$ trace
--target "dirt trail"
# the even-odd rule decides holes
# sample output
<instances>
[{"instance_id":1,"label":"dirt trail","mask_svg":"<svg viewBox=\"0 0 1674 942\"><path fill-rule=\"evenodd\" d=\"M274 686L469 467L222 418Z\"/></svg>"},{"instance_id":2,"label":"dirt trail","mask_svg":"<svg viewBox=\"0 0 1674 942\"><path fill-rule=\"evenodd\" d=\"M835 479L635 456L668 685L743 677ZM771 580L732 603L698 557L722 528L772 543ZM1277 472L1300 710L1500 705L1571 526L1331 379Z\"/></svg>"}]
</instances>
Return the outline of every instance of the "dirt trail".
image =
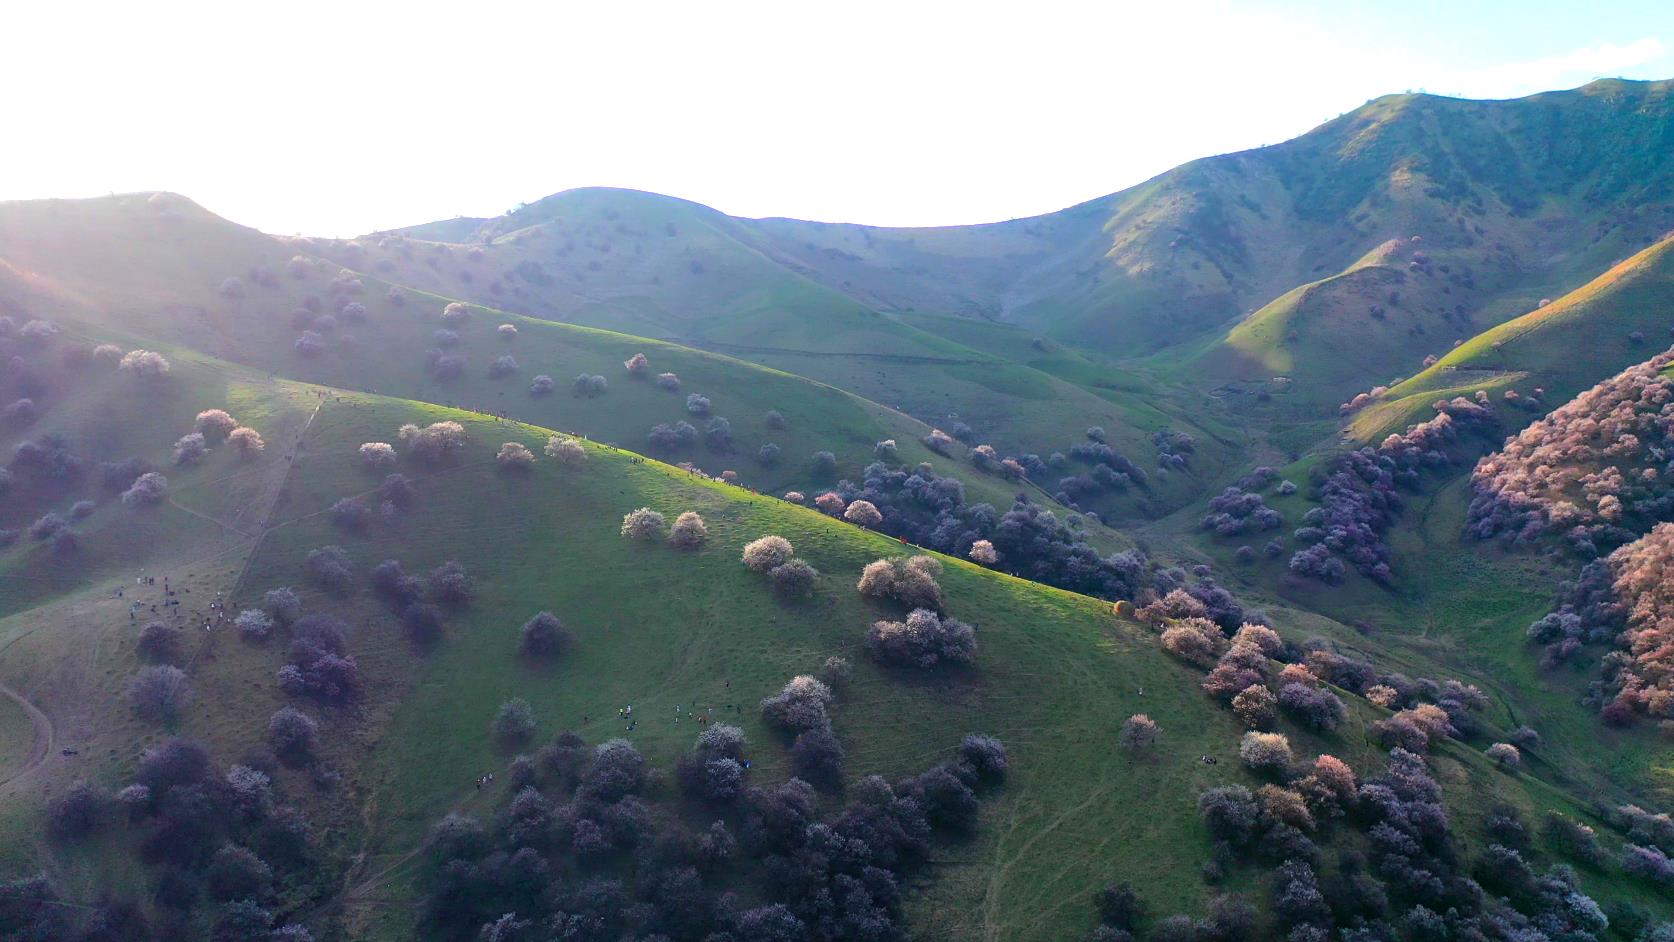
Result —
<instances>
[{"instance_id":1,"label":"dirt trail","mask_svg":"<svg viewBox=\"0 0 1674 942\"><path fill-rule=\"evenodd\" d=\"M37 768L44 763L50 754L56 739L55 730L50 718L30 701L10 686L0 683L0 695L10 699L16 703L29 718L34 734L29 754L21 766L0 777L1 787Z\"/></svg>"}]
</instances>

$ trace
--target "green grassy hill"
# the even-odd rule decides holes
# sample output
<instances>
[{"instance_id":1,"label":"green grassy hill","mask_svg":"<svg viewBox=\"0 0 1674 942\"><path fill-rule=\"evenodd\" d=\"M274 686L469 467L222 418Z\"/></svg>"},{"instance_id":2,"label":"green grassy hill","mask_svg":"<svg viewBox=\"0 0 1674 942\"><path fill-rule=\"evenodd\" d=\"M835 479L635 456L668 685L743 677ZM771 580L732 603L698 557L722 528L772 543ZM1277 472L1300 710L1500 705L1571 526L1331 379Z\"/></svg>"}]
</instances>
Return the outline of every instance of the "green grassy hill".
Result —
<instances>
[{"instance_id":1,"label":"green grassy hill","mask_svg":"<svg viewBox=\"0 0 1674 942\"><path fill-rule=\"evenodd\" d=\"M1352 433L1363 440L1375 440L1441 395L1484 388L1497 396L1512 388L1525 396L1543 388L1542 401L1552 408L1664 346L1674 330L1674 236L1659 241L1620 262L1582 287L1485 331L1450 351L1433 365L1392 387L1384 399L1353 419Z\"/></svg>"},{"instance_id":2,"label":"green grassy hill","mask_svg":"<svg viewBox=\"0 0 1674 942\"><path fill-rule=\"evenodd\" d=\"M1505 103L1389 95L1276 147L1196 161L1137 187L1054 214L987 226L905 229L735 218L690 202L623 190L569 190L494 219L450 219L350 241L270 238L167 193L0 204L0 432L0 793L0 879L44 871L78 912L117 896L156 916L162 871L145 862L148 824L107 823L85 841L48 840L42 815L79 780L126 785L145 750L175 732L204 741L218 763L268 763L264 735L290 639L254 643L203 621L294 585L306 611L342 618L367 688L353 707L306 706L324 725L321 767L273 769L279 792L312 820L312 858L270 903L326 940L424 939L425 831L447 811L502 816L512 758L487 732L502 701L527 698L542 742L567 729L594 743L626 734L658 770L646 792L655 819L705 827L717 812L682 797L670 773L698 732L680 704L743 726L758 785L790 776L789 742L759 719L758 701L837 655L855 664L833 710L847 787L821 795L821 813L835 814L868 773L900 778L953 755L968 731L999 736L1012 764L968 835L939 838L903 889L912 938L1032 942L1088 936L1100 886L1130 881L1156 917L1199 912L1220 892L1247 895L1270 927L1274 861L1220 861L1196 802L1206 787L1264 783L1237 756L1244 724L1200 689L1203 671L1165 653L1156 632L1102 601L943 557L947 613L977 626L975 665L927 672L878 665L862 647L868 624L906 611L856 591L865 564L909 551L902 541L780 499L859 478L885 438L1003 513L1020 491L1051 508L1060 477L1091 471L1084 455L1020 483L980 470L963 444L936 454L921 439L958 421L1004 454L1067 452L1095 425L1152 483L1080 499L1108 525L1072 521L1100 555L1143 548L1146 585L1217 583L1269 617L1296 657L1320 646L1416 678L1468 680L1488 695L1468 734L1432 748L1462 874L1484 858L1495 804L1521 810L1535 867L1571 862L1596 900L1674 916L1666 893L1623 872L1610 806L1674 801L1674 753L1651 727L1605 728L1583 703L1592 670L1543 670L1524 632L1574 565L1461 540L1470 460L1424 470L1384 538L1395 554L1389 586L1352 573L1332 587L1294 576L1286 563L1332 457L1428 417L1437 397L1515 390L1551 407L1662 346L1674 321L1674 167L1667 161L1672 83L1606 82ZM445 614L439 641L417 644L368 582L371 567L393 557L415 575L458 559L477 581L476 599ZM156 618L185 627L180 660L198 696L169 727L139 718L126 699L141 627ZM1390 711L1341 690L1349 719L1329 734L1277 720L1303 762L1330 753L1370 776L1385 764L1376 724ZM1215 539L1198 527L1211 495L1260 464L1300 487L1260 486L1282 527ZM744 543L781 534L822 574L810 598L785 598L738 561ZM219 445L198 462L176 463L175 442L210 408L225 409L267 441L258 455ZM621 537L622 516L638 507L704 516L708 541L692 551ZM518 657L519 626L543 609L564 619L576 644L542 667ZM493 456L507 442L539 454L555 430L584 437L585 465L502 469ZM394 441L417 500L387 509L359 445ZM435 464L408 455L397 429L445 420L466 428L464 451ZM1539 827L1548 810L1598 827L1609 860L1583 863ZM1345 878L1340 852L1370 848L1354 813L1319 832L1321 877ZM653 425L728 419L731 437L647 454ZM121 461L168 475L166 499L132 506L105 477ZM1043 535L1002 566L1051 555L1056 579L1113 566ZM355 573L352 592L327 592L308 571L308 552L339 545ZM1482 751L1527 723L1541 734L1516 770L1497 767ZM1146 755L1119 747L1124 720L1139 712L1161 724L1161 746ZM167 356L168 375L142 378L114 364L135 348ZM1162 430L1196 439L1175 471L1158 468ZM343 497L367 498L369 519L347 526L331 509ZM1394 387L1345 421L1337 403L1383 383ZM595 870L554 843L560 880ZM1504 432L1539 413L1502 406ZM1238 554L1279 535L1280 554ZM1599 938L1633 940L1624 920Z\"/></svg>"},{"instance_id":3,"label":"green grassy hill","mask_svg":"<svg viewBox=\"0 0 1674 942\"><path fill-rule=\"evenodd\" d=\"M1318 417L1374 386L1389 386L1422 367L1422 363L1485 326L1472 322L1482 298L1473 278L1453 267L1465 264L1464 253L1450 252L1439 262L1417 241L1390 240L1337 275L1293 289L1249 316L1216 342L1186 354L1181 367L1222 379L1222 390L1247 412L1260 409L1252 394L1267 390L1278 393L1271 411L1290 416Z\"/></svg>"},{"instance_id":4,"label":"green grassy hill","mask_svg":"<svg viewBox=\"0 0 1674 942\"><path fill-rule=\"evenodd\" d=\"M699 443L665 457L694 462L712 474L735 469L746 484L777 494L794 487L813 494L844 476L858 481L879 440L895 439L904 461L929 461L966 481L971 499L1008 509L1018 486L931 452L920 441L931 428L893 409L826 385L733 358L648 339L477 308L451 352L467 358L462 376L441 381L425 365L448 300L401 288L399 305L387 295L387 285L366 277L354 294L331 291L336 269L311 259L298 278L284 271L291 256L278 243L182 203L168 213L141 197L78 202L13 204L0 211L0 247L11 268L0 272L0 295L11 307L77 326L76 332L133 346L163 342L170 349L195 349L286 377L498 412L644 451L651 427L689 419L701 432L707 420L687 412L686 395L696 393L711 399L712 414L730 420L734 445L721 453ZM313 297L325 314L352 300L365 306L363 320L341 319L315 358L297 354L291 313ZM648 356L651 374L674 371L682 381L677 394L629 376L622 363L640 351ZM576 397L571 382L580 373L606 375L610 390L595 398ZM826 449L839 459L834 475L815 474L810 456ZM498 379L487 375L491 362L504 354L517 360L518 372ZM529 383L538 373L552 376L557 386L551 395L531 396ZM281 274L271 287L248 282L248 270L259 265ZM218 290L228 276L247 281L242 297L224 297ZM1060 417L1064 449L1086 426ZM758 460L760 445L779 444L780 460L769 467ZM768 428L767 413L781 413L785 428ZM504 322L518 328L508 342L495 329ZM1177 490L1188 494L1195 483L1182 479ZM1153 413L1140 420L1162 424Z\"/></svg>"},{"instance_id":5,"label":"green grassy hill","mask_svg":"<svg viewBox=\"0 0 1674 942\"><path fill-rule=\"evenodd\" d=\"M865 562L900 551L893 541L809 511L594 444L579 470L542 461L524 475L497 470L490 455L506 439L539 448L548 432L430 405L281 384L262 399L293 404L287 416L318 406L297 439L275 426L268 456L285 474L245 494L190 502L221 522L257 520L227 552L207 552L199 516L163 516L148 524L149 571L168 574L198 602L219 591L239 607L279 584L303 588L305 611L336 613L352 626L349 645L368 680L368 700L353 712L324 711L327 762L346 777L334 791L316 794L292 771L280 781L331 834L315 884L321 919L364 938L410 938L414 848L428 824L449 808L485 813L496 796L474 788L472 777L506 762L482 734L500 701L522 695L535 706L542 736L575 728L594 741L620 734L612 708L630 702L644 719L632 738L656 765L667 767L696 731L672 720L674 703L740 704L760 782L786 775L785 752L751 706L789 677L840 653L858 666L835 711L851 774L908 772L952 750L966 730L988 730L1007 742L1015 773L986 806L973 839L938 850L939 863L911 895L915 922L938 938L1059 939L1091 926L1091 891L1113 879L1131 879L1158 913L1197 907L1205 891L1195 872L1209 845L1192 808L1203 786L1251 780L1236 763L1237 723L1195 689L1197 674L1163 654L1150 631L1113 617L1107 605L944 559L949 612L980 625L975 668L927 677L874 667L858 649L866 624L896 608L863 599L852 586ZM7 858L48 868L67 887L145 887L151 876L124 863L132 849L119 835L69 853L39 842L31 814L77 774L120 783L141 745L158 735L127 712L118 690L136 658L125 602L107 596L130 582L126 570L96 577L0 623L4 679L40 701L55 727L53 745L75 747L7 782ZM264 717L283 701L272 680L284 647L248 645L226 630L194 637L189 672L201 695L179 725L229 758L258 745ZM471 444L443 468L402 467L419 482L416 509L356 534L329 524L326 507L376 484L354 452L362 440L387 437L399 423L461 420ZM363 581L367 567L391 556L415 572L458 557L478 580L479 596L432 650L415 650ZM1508 778L1467 749L1448 747L1438 760L1468 846L1489 790L1529 809L1576 806L1532 779ZM736 561L741 544L766 532L784 535L823 575L812 599L786 602ZM703 513L711 534L698 552L625 541L616 533L622 512L640 506ZM578 635L574 652L552 668L532 669L515 656L517 626L537 609L557 612ZM307 550L329 543L345 546L360 577L355 595L341 600L312 587L301 565ZM1357 730L1379 713L1360 703L1351 730L1325 738L1284 726L1302 752L1329 751L1364 769L1378 756ZM1140 710L1159 718L1166 745L1152 758L1133 759L1114 746L1123 719ZM133 539L136 512L123 511L117 529L88 535L89 545ZM224 475L219 452L181 481ZM1598 882L1601 898L1632 890Z\"/></svg>"},{"instance_id":6,"label":"green grassy hill","mask_svg":"<svg viewBox=\"0 0 1674 942\"><path fill-rule=\"evenodd\" d=\"M1169 425L1216 443L1196 480L1175 481L1146 505L1096 508L1119 518L1159 515L1213 490L1236 472L1228 455L1252 446L1298 455L1331 435L1335 405L1424 369L1423 360L1573 290L1674 227L1674 182L1660 156L1672 121L1669 82L1608 82L1495 103L1410 94L1385 96L1280 145L1194 161L1136 187L1051 214L982 226L910 229L735 218L690 202L631 191L591 189L556 194L492 220L404 230L309 247L355 269L544 318L620 329L732 354L838 386L936 424L953 411L1001 450L1050 453L1088 425L1103 425L1124 454L1143 453L1150 433ZM1069 366L1040 352L1048 345L1067 345L1084 364ZM1222 447L1228 410L1242 433Z\"/></svg>"},{"instance_id":7,"label":"green grassy hill","mask_svg":"<svg viewBox=\"0 0 1674 942\"><path fill-rule=\"evenodd\" d=\"M672 457L693 461L713 473L730 469L761 490L816 489L844 476L858 481L877 441L894 438L904 454L965 479L975 500L1009 508L1016 487L967 466L960 470L918 444L932 426L964 421L1003 454L1067 452L1091 426L1104 427L1112 445L1145 468L1156 460L1151 434L1162 427L1188 432L1200 442L1192 467L1184 473L1156 474L1151 489L1110 496L1092 508L1113 519L1159 513L1193 499L1225 470L1240 435L1209 418L1188 417L1197 400L1083 359L1058 358L1038 368L967 347L957 360L795 353L758 358L782 364L783 370L665 342L479 307L449 352L467 358L463 376L442 382L425 368L447 299L400 286L401 304L386 295L400 271L381 278L359 273L353 293L332 288L340 269L307 255L299 278L286 270L296 248L219 219L178 198L121 197L106 200L17 203L0 208L0 251L14 270L0 270L0 297L12 296L14 308L82 320L120 334L149 336L295 379L460 405L562 427L631 448L643 448L652 425L689 419L702 430L705 420L686 414L685 395L699 392L733 425L734 449L718 455L700 446ZM350 300L364 306L363 320L341 319L312 359L296 353L294 311L311 298L327 315ZM621 364L638 351L648 355L651 374L674 371L683 381L678 395L629 378ZM575 398L569 384L580 373L606 375L611 390L597 399ZM824 449L840 459L836 476L814 479L808 457ZM528 383L538 373L552 376L558 386L550 397L530 396ZM515 358L519 372L496 380L486 373L501 354ZM782 447L778 465L761 467L756 452L769 441ZM226 297L218 290L229 276L244 281L242 297ZM853 339L887 352L902 349L886 336ZM247 274L257 265L278 276L272 285L257 285ZM770 410L786 417L783 431L763 425ZM502 322L518 328L508 342L494 330ZM1055 474L1040 483L1043 496L1057 491ZM926 337L917 327L894 326Z\"/></svg>"},{"instance_id":8,"label":"green grassy hill","mask_svg":"<svg viewBox=\"0 0 1674 942\"><path fill-rule=\"evenodd\" d=\"M586 189L557 194L485 225L465 244L422 243L398 234L309 247L382 278L547 319L628 331L735 356L849 390L936 425L963 420L987 443L1009 453L1066 451L1089 426L1105 427L1114 447L1147 466L1154 454L1149 437L1160 428L1175 427L1204 440L1203 471L1162 481L1141 511L1153 514L1195 496L1224 462L1226 433L1199 416L1203 403L1107 360L1079 353L1079 368L1067 371L1039 361L1046 339L998 319L966 317L958 303L920 305L890 293L909 285L934 284L945 261L958 278L984 276L987 287L954 285L946 289L961 299L1000 289L989 267L1047 251L1063 226L1041 222L946 230L885 230L773 220L740 220L683 200L624 190ZM1117 503L1098 510L1130 517L1136 508ZM853 277L823 271L821 264L836 265Z\"/></svg>"},{"instance_id":9,"label":"green grassy hill","mask_svg":"<svg viewBox=\"0 0 1674 942\"><path fill-rule=\"evenodd\" d=\"M1329 277L1387 240L1422 236L1437 271L1425 273L1455 287L1422 300L1427 313L1481 328L1514 315L1542 296L1559 295L1674 226L1674 182L1661 156L1671 120L1670 83L1603 80L1578 89L1506 101L1470 101L1414 94L1384 96L1283 144L1195 161L1138 186L1055 213L983 226L898 229L774 219L737 219L686 201L626 191L592 189L556 194L479 225L468 239L485 253L474 268L468 246L414 246L442 293L502 297L519 310L576 319L590 305L615 305L620 317L646 316L732 343L725 331L775 332L751 320L750 293L727 281L737 275L787 308L806 300L822 311L824 346L840 350L849 322L843 301L885 312L946 315L1004 323L1122 358L1208 337L1295 287ZM690 326L723 296L731 316L712 329ZM437 229L408 229L409 237L436 237ZM1390 318L1405 330L1413 318Z\"/></svg>"}]
</instances>

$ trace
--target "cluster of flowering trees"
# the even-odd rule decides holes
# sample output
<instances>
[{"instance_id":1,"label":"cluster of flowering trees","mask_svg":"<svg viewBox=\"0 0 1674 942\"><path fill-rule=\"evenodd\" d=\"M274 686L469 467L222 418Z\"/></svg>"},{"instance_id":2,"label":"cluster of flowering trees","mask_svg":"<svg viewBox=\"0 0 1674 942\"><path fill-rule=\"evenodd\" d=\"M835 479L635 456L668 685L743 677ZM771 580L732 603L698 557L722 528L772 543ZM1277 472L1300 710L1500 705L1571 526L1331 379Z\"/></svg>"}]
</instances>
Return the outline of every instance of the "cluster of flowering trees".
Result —
<instances>
[{"instance_id":1,"label":"cluster of flowering trees","mask_svg":"<svg viewBox=\"0 0 1674 942\"><path fill-rule=\"evenodd\" d=\"M1454 461L1447 450L1467 434L1482 434L1497 427L1497 416L1484 393L1473 399L1459 397L1434 403L1437 415L1400 433L1391 435L1375 448L1363 448L1339 457L1319 489L1320 506L1310 510L1293 536L1303 547L1290 558L1290 572L1330 583L1341 582L1349 564L1364 575L1382 583L1392 580L1391 553L1381 535L1398 517L1403 505L1397 487L1416 485L1423 468L1445 467Z\"/></svg>"},{"instance_id":2,"label":"cluster of flowering trees","mask_svg":"<svg viewBox=\"0 0 1674 942\"><path fill-rule=\"evenodd\" d=\"M1576 580L1563 584L1556 609L1529 626L1529 640L1544 646L1543 666L1551 667L1576 657L1588 644L1614 644L1616 649L1604 658L1604 677L1591 696L1607 723L1624 724L1641 714L1665 720L1674 719L1674 581L1667 576L1674 563L1674 523L1663 523L1643 537L1586 566Z\"/></svg>"},{"instance_id":3,"label":"cluster of flowering trees","mask_svg":"<svg viewBox=\"0 0 1674 942\"><path fill-rule=\"evenodd\" d=\"M1582 554L1589 556L1629 541L1674 511L1674 495L1665 484L1674 466L1674 380L1660 374L1674 361L1674 349L1599 383L1508 440L1500 451L1481 459L1472 476L1474 493L1466 533L1481 539L1498 537L1521 544L1547 533L1562 533Z\"/></svg>"}]
</instances>

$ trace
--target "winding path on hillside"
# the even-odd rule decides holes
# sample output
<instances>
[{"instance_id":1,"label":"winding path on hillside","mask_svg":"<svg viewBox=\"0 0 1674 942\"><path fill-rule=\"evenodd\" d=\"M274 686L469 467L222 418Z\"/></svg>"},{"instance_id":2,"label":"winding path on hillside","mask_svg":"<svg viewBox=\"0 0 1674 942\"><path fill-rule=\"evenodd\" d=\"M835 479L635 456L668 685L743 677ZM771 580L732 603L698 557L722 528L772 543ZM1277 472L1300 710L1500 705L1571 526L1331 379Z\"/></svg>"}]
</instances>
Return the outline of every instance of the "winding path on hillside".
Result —
<instances>
[{"instance_id":1,"label":"winding path on hillside","mask_svg":"<svg viewBox=\"0 0 1674 942\"><path fill-rule=\"evenodd\" d=\"M1 787L37 768L47 760L56 739L55 729L49 717L20 693L8 685L0 682L0 694L16 703L29 719L33 732L33 741L27 756L20 766L0 776Z\"/></svg>"}]
</instances>

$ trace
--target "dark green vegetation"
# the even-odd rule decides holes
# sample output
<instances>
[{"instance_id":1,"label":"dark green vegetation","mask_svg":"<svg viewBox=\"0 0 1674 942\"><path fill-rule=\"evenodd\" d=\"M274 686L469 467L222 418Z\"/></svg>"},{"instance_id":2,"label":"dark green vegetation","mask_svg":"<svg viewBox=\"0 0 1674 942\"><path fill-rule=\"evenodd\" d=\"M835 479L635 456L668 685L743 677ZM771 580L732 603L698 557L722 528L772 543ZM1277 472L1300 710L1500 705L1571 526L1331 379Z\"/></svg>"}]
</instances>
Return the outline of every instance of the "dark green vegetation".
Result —
<instances>
[{"instance_id":1,"label":"dark green vegetation","mask_svg":"<svg viewBox=\"0 0 1674 942\"><path fill-rule=\"evenodd\" d=\"M0 721L0 879L46 873L70 923L128 904L163 937L267 938L270 927L302 923L319 939L469 938L503 907L577 916L585 876L623 880L620 931L764 938L781 902L820 938L891 938L814 926L811 884L860 873L852 858L771 844L751 821L770 798L698 795L681 769L705 719L743 729L746 784L771 788L797 773L820 785L810 814L851 837L884 778L928 807L925 781L970 778L977 802L887 867L903 895L879 910L916 938L1058 940L1092 933L1099 889L1122 880L1147 904L1139 935L1175 939L1165 916L1211 916L1188 937L1305 937L1381 917L1419 938L1419 906L1484 924L1543 919L1548 938L1634 940L1645 920L1670 918L1653 820L1617 808L1674 806L1674 755L1650 708L1601 716L1599 657L1557 658L1526 635L1586 563L1571 533L1473 537L1471 466L1529 423L1667 345L1674 318L1670 83L1603 83L1507 103L1392 95L1280 146L1194 162L1135 188L1048 216L978 227L908 230L731 217L685 201L612 189L562 192L491 220L456 220L344 241L272 238L165 194L0 205L0 455ZM159 774L141 755L176 735L203 743L218 781L236 764L268 776L278 813L223 813L255 778L114 806L108 793ZM592 747L625 736L654 771L625 810L580 776L514 761L570 732ZM675 907L676 840L601 850L578 822L598 818L643 835L703 834L719 819L746 844L743 856L694 868L704 907ZM758 705L800 674L832 679L829 740L767 724ZM343 634L282 618L258 641L231 621L286 585ZM869 562L940 549L939 592L859 580ZM1664 521L1661 478L1639 476L1628 533L1597 527L1604 552ZM425 840L453 811L480 819L507 859ZM1214 793L1258 818L1246 828L1199 812L1199 794L1226 785L1256 791L1261 807ZM1008 759L1004 780L959 765L966 733L996 736ZM312 750L269 738L269 717L288 704L318 721ZM457 421L462 444L431 461L402 426ZM933 665L907 630L961 631L976 643ZM519 845L550 867L537 900L508 889ZM746 543L783 536L801 567L742 566ZM1368 800L1327 796L1314 759L1340 758ZM1446 835L1406 819L1434 777L1442 792ZM1559 862L1612 921L1551 907L1572 888ZM1239 741L1249 724L1285 735L1298 768L1273 770L1274 740ZM249 863L223 842L256 847L272 868L271 886L245 887ZM625 539L624 516L642 507L662 514L653 539ZM555 817L531 836L507 823L545 802ZM1649 439L1631 449L1636 475L1666 459ZM1424 845L1391 861L1394 820ZM172 904L201 875L210 895L191 908ZM1297 903L1316 874L1331 912ZM362 444L392 444L393 463L369 467ZM1232 635L1260 610L1278 633ZM308 821L301 851L279 839L293 820ZM1247 927L1221 893L1255 905ZM195 806L211 832L182 836ZM262 438L226 432L213 408ZM1126 920L1107 904L1105 940ZM1357 852L1377 880L1354 883Z\"/></svg>"}]
</instances>

